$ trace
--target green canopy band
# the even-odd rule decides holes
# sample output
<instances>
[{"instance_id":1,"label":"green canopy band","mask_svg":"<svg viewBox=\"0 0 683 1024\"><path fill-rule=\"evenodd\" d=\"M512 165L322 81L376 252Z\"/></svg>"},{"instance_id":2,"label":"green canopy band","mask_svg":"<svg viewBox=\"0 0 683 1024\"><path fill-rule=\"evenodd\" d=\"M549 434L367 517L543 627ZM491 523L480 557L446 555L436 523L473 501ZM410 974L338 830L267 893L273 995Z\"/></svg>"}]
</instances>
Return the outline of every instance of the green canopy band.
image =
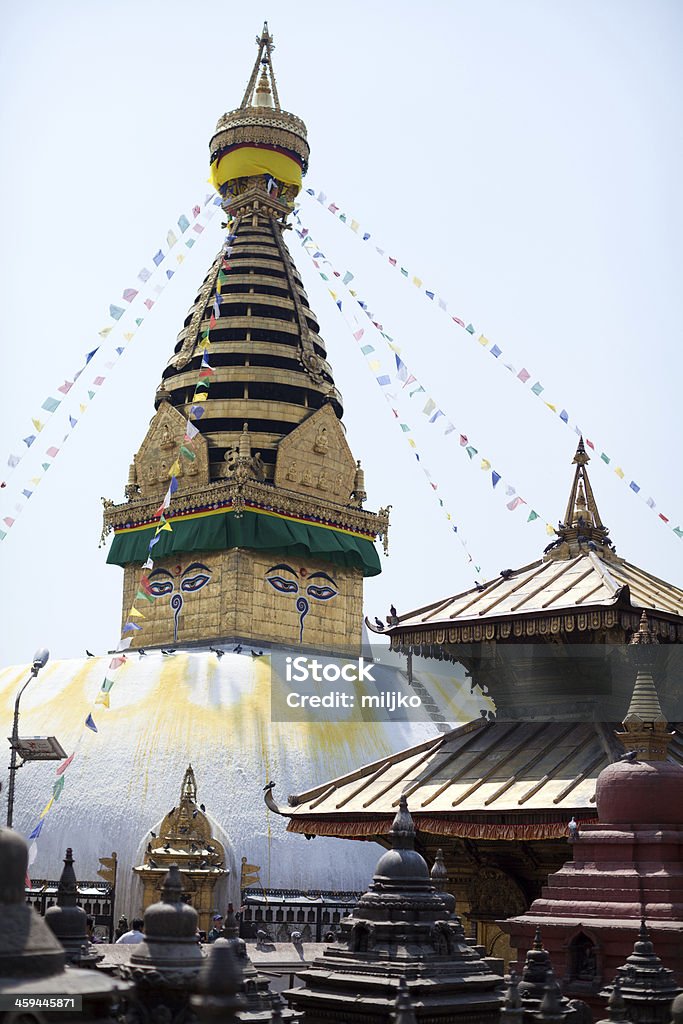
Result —
<instances>
[{"instance_id":1,"label":"green canopy band","mask_svg":"<svg viewBox=\"0 0 683 1024\"><path fill-rule=\"evenodd\" d=\"M150 553L155 560L183 552L224 550L238 547L256 550L271 551L314 557L341 566L360 569L366 577L378 575L381 571L380 559L372 541L350 533L253 511L245 511L239 518L233 511L218 511L209 515L172 520L172 531L163 530L158 534L159 540ZM107 559L108 564L124 565L144 562L150 554L149 545L155 533L156 523L147 528L124 530L115 534Z\"/></svg>"}]
</instances>

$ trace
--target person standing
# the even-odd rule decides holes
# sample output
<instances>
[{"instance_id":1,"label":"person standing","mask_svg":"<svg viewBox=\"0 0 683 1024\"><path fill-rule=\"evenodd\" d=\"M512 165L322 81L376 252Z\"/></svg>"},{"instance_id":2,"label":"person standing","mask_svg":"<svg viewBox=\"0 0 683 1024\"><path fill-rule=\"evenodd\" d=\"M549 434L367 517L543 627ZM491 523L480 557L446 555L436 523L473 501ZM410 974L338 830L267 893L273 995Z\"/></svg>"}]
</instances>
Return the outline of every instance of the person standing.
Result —
<instances>
[{"instance_id":1,"label":"person standing","mask_svg":"<svg viewBox=\"0 0 683 1024\"><path fill-rule=\"evenodd\" d=\"M213 943L220 937L222 932L223 918L221 914L215 914L212 919L213 924L211 929L208 934L208 943Z\"/></svg>"},{"instance_id":2,"label":"person standing","mask_svg":"<svg viewBox=\"0 0 683 1024\"><path fill-rule=\"evenodd\" d=\"M143 929L143 919L137 918L132 921L131 929L123 934L117 940L117 944L136 944L142 942L144 938Z\"/></svg>"}]
</instances>

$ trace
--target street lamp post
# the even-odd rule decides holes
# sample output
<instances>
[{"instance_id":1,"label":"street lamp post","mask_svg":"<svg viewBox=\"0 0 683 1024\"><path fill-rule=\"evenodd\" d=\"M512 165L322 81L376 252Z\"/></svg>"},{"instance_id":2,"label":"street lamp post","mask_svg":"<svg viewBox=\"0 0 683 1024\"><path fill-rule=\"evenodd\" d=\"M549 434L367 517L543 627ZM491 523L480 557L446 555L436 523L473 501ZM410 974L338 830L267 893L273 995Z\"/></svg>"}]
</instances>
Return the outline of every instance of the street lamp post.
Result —
<instances>
[{"instance_id":1,"label":"street lamp post","mask_svg":"<svg viewBox=\"0 0 683 1024\"><path fill-rule=\"evenodd\" d=\"M19 743L19 736L18 729L20 700L25 690L31 681L45 665L49 658L49 651L45 649L38 649L34 655L30 675L19 691L15 701L12 733L11 740L11 755L10 759L7 814L7 827L11 829L13 822L13 814L16 772L21 765L17 765L17 750Z\"/></svg>"}]
</instances>

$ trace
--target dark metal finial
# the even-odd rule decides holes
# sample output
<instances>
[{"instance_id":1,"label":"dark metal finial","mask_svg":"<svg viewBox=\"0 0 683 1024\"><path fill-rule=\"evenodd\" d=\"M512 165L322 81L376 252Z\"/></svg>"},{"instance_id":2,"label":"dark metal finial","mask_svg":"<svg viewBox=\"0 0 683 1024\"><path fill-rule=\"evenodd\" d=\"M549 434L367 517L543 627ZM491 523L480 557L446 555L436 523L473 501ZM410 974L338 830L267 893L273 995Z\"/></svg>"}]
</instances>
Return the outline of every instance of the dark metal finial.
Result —
<instances>
[{"instance_id":1,"label":"dark metal finial","mask_svg":"<svg viewBox=\"0 0 683 1024\"><path fill-rule=\"evenodd\" d=\"M179 868L177 864L171 864L163 884L162 889L161 902L166 903L177 903L181 902L182 890L182 883Z\"/></svg>"}]
</instances>

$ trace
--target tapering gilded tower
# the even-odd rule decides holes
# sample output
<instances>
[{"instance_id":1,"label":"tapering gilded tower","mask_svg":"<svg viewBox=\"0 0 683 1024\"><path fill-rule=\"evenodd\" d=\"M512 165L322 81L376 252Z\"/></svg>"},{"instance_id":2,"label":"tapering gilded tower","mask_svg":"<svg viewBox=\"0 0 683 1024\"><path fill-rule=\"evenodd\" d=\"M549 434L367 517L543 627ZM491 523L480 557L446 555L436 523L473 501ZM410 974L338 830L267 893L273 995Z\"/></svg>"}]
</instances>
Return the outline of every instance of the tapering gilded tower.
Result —
<instances>
[{"instance_id":1,"label":"tapering gilded tower","mask_svg":"<svg viewBox=\"0 0 683 1024\"><path fill-rule=\"evenodd\" d=\"M108 561L124 567L123 625L140 592L140 570L153 550L153 564L144 580L144 646L241 639L298 645L359 646L361 633L363 577L381 572L374 541L382 536L386 548L387 516L362 509L365 496L362 470L349 449L341 423L342 404L306 293L284 240L287 223L310 153L303 120L281 109L272 63L273 42L266 23L257 41L259 52L240 107L222 116L210 144L211 174L226 214L226 238L190 310L156 395L156 413L132 464L124 504L105 506L105 529L115 533ZM132 646L143 643L136 629Z\"/></svg>"}]
</instances>

